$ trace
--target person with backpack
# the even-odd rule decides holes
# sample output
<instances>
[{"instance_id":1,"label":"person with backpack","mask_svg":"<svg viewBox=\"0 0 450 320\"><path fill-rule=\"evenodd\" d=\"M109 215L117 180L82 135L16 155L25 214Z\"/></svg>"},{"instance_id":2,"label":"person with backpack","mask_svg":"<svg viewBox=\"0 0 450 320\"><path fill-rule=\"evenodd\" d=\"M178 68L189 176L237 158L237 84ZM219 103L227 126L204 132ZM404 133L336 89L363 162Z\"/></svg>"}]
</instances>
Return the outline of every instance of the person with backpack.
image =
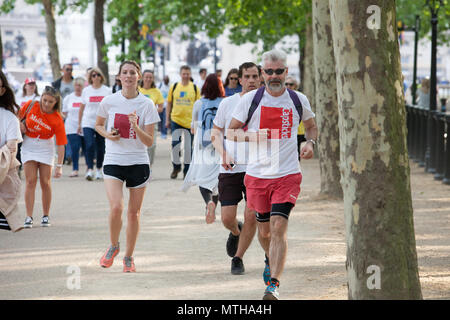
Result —
<instances>
[{"instance_id":1,"label":"person with backpack","mask_svg":"<svg viewBox=\"0 0 450 320\"><path fill-rule=\"evenodd\" d=\"M211 131L213 127L213 121L216 115L218 107L222 100L219 82L215 74L210 74L206 79L201 91L203 97L194 103L192 116L191 131L194 135L193 150L192 160L184 180L181 190L186 192L192 185L198 185L201 194L205 202L206 206L205 220L208 225L215 221L215 211L218 201L218 189L219 159L211 142Z\"/></svg>"},{"instance_id":2,"label":"person with backpack","mask_svg":"<svg viewBox=\"0 0 450 320\"><path fill-rule=\"evenodd\" d=\"M180 68L181 82L177 82L172 85L169 91L166 112L166 127L171 128L172 136L172 158L173 170L170 176L171 179L176 179L181 169L181 152L180 147L181 137L184 136L184 164L183 173L185 178L191 161L191 156L193 136L190 131L191 127L193 104L201 97L198 88L191 80L191 70L189 66L185 65Z\"/></svg>"},{"instance_id":3,"label":"person with backpack","mask_svg":"<svg viewBox=\"0 0 450 320\"><path fill-rule=\"evenodd\" d=\"M246 191L244 183L245 174L248 157L245 153L248 143L244 142L237 143L228 140L224 140L224 132L232 120L233 111L238 104L244 94L258 88L260 84L260 72L256 65L252 62L246 62L241 64L236 74L242 87L242 92L238 92L231 96L224 99L219 106L214 122L213 138L213 143L217 153L221 156L221 162L218 187L219 191L219 200L221 204L221 217L224 227L230 231L226 245L227 254L232 258L231 263L231 274L238 275L244 274L245 270L243 262L243 256L250 245L256 232L256 219L254 211L245 206L244 215L244 225L236 219L238 204L243 198L246 202Z\"/></svg>"},{"instance_id":4,"label":"person with backpack","mask_svg":"<svg viewBox=\"0 0 450 320\"><path fill-rule=\"evenodd\" d=\"M315 115L312 111L307 97L301 93L285 88L285 82L288 71L285 52L277 50L271 50L262 55L262 72L265 82L265 86L245 94L233 112L233 117L226 133L226 138L233 141L249 141L249 160L244 181L246 187L248 207L256 211L256 219L258 223L259 240L268 258L268 275L264 274L264 281L269 280L263 296L263 300L278 300L280 280L285 264L287 253L287 232L289 215L297 200L299 194L302 178L297 149L297 132L299 123L303 120L307 142L301 149L300 156L304 159L309 159L313 157L315 143L318 132L314 119Z\"/></svg>"}]
</instances>

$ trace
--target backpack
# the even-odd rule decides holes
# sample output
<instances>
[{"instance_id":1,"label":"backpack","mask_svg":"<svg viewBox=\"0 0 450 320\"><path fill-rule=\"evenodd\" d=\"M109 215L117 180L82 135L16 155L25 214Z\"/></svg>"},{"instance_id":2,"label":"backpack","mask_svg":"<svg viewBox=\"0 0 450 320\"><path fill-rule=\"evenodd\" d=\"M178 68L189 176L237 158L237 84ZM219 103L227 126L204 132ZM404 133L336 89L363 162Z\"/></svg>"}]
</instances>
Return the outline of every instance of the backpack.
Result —
<instances>
[{"instance_id":1,"label":"backpack","mask_svg":"<svg viewBox=\"0 0 450 320\"><path fill-rule=\"evenodd\" d=\"M178 82L174 83L172 91L171 100L173 105L173 95L176 88L178 84ZM195 93L195 97L197 97L197 86L193 83Z\"/></svg>"},{"instance_id":2,"label":"backpack","mask_svg":"<svg viewBox=\"0 0 450 320\"><path fill-rule=\"evenodd\" d=\"M253 99L249 110L247 119L243 127L244 130L247 130L248 124L251 119L252 116L256 110L263 96L265 89L264 85L257 90L257 91ZM299 124L302 120L302 116L303 112L302 105L298 96L295 92L296 91L286 88L289 94L291 99L294 104L297 111L299 115Z\"/></svg>"},{"instance_id":3,"label":"backpack","mask_svg":"<svg viewBox=\"0 0 450 320\"><path fill-rule=\"evenodd\" d=\"M201 138L203 148L207 146L211 143L211 131L213 127L213 121L215 117L220 103L223 98L218 98L214 100L208 100L210 99L201 98L202 106L200 111L199 116L201 123L201 131L202 136Z\"/></svg>"}]
</instances>

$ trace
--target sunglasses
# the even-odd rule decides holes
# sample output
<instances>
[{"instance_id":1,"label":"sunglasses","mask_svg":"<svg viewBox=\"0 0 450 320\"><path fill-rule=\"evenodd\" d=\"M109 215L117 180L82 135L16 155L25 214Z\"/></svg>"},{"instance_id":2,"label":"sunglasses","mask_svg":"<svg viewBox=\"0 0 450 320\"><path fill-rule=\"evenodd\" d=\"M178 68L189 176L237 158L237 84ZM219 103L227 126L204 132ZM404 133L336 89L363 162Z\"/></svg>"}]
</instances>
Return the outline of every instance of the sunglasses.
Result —
<instances>
[{"instance_id":1,"label":"sunglasses","mask_svg":"<svg viewBox=\"0 0 450 320\"><path fill-rule=\"evenodd\" d=\"M102 75L98 74L95 73L90 76L93 78L98 77L102 77L100 76Z\"/></svg>"},{"instance_id":2,"label":"sunglasses","mask_svg":"<svg viewBox=\"0 0 450 320\"><path fill-rule=\"evenodd\" d=\"M286 69L287 68L280 68L278 69L263 69L266 74L269 75L273 75L275 73L276 75L280 75L284 73Z\"/></svg>"},{"instance_id":3,"label":"sunglasses","mask_svg":"<svg viewBox=\"0 0 450 320\"><path fill-rule=\"evenodd\" d=\"M284 83L288 86L294 86L294 83Z\"/></svg>"},{"instance_id":4,"label":"sunglasses","mask_svg":"<svg viewBox=\"0 0 450 320\"><path fill-rule=\"evenodd\" d=\"M231 77L228 79L233 80L238 80L238 78L236 77Z\"/></svg>"},{"instance_id":5,"label":"sunglasses","mask_svg":"<svg viewBox=\"0 0 450 320\"><path fill-rule=\"evenodd\" d=\"M73 71L73 69L66 68L65 71Z\"/></svg>"},{"instance_id":6,"label":"sunglasses","mask_svg":"<svg viewBox=\"0 0 450 320\"><path fill-rule=\"evenodd\" d=\"M50 86L45 86L44 91L44 93L49 93L55 95L57 92L58 91L54 88Z\"/></svg>"}]
</instances>

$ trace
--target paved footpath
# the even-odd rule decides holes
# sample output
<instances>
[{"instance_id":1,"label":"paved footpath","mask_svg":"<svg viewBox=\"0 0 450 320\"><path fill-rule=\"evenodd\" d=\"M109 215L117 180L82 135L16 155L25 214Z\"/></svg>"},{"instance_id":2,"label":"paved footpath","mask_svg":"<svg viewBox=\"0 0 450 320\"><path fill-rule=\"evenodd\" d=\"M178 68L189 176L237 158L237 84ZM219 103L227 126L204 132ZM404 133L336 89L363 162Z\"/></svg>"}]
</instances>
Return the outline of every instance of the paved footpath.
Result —
<instances>
[{"instance_id":1,"label":"paved footpath","mask_svg":"<svg viewBox=\"0 0 450 320\"><path fill-rule=\"evenodd\" d=\"M40 227L41 210L40 191L38 186L34 218L36 227L15 233L0 232L0 299L220 299L261 299L265 288L262 278L265 257L256 237L244 258L246 275L236 276L230 274L230 258L226 255L225 244L229 232L220 223L220 206L216 213L216 223L207 226L204 220L204 204L197 187L193 187L186 193L180 191L182 174L176 181L169 179L171 168L169 150L171 141L159 139L153 170L153 180L147 189L141 216L141 227L134 256L137 274L122 273L122 262L126 241L125 233L126 214L120 239L122 250L111 269L99 268L99 260L109 244L108 215L109 207L102 181L87 182L83 177L69 178L71 167L64 165L64 177L52 180L53 198L50 229ZM281 281L280 294L282 299L347 299L345 261L345 232L342 201L324 200L317 197L320 186L318 160L302 161L303 178L302 192L290 219L288 235L289 246L286 267ZM413 195L417 212L415 219L420 268L424 298L450 299L450 284L449 268L450 242L448 218L450 213L449 187L436 182L413 164L412 169ZM424 180L440 192L432 193L422 189ZM23 196L19 207L25 219ZM238 217L243 217L241 204Z\"/></svg>"}]
</instances>

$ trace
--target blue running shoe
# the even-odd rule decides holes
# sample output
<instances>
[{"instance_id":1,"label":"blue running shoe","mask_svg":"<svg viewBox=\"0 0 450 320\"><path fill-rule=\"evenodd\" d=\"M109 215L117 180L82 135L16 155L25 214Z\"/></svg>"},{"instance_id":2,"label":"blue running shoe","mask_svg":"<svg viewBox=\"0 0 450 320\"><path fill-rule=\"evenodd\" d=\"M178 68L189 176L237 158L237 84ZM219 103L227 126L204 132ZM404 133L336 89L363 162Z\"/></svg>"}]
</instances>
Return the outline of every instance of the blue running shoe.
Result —
<instances>
[{"instance_id":1,"label":"blue running shoe","mask_svg":"<svg viewBox=\"0 0 450 320\"><path fill-rule=\"evenodd\" d=\"M263 300L279 300L279 294L278 292L279 282L271 282L270 285L268 285L264 293Z\"/></svg>"},{"instance_id":2,"label":"blue running shoe","mask_svg":"<svg viewBox=\"0 0 450 320\"><path fill-rule=\"evenodd\" d=\"M265 267L263 273L263 280L265 285L270 285L271 281L271 274L270 270L269 261L266 255L265 263Z\"/></svg>"}]
</instances>

